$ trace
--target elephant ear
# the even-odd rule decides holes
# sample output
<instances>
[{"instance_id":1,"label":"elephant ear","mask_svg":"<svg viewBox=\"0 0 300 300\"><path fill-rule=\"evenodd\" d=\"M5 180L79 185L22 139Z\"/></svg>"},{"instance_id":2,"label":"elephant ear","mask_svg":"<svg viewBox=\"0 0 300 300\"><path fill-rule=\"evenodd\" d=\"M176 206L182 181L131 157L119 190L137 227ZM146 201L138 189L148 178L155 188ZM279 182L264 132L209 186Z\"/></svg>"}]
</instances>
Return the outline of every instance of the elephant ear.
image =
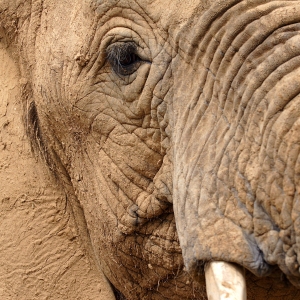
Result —
<instances>
[{"instance_id":1,"label":"elephant ear","mask_svg":"<svg viewBox=\"0 0 300 300\"><path fill-rule=\"evenodd\" d=\"M6 1L0 0L0 17L2 28L0 34L0 181L0 299L88 299L115 299L109 283L97 266L96 259L93 257L81 209L76 204L72 191L63 190L60 184L48 170L44 161L34 156L29 138L26 132L26 101L23 97L22 91L27 84L25 80L20 78L18 60L12 57L12 40L18 29L22 28L22 22L28 22L20 10L33 1Z\"/></svg>"}]
</instances>

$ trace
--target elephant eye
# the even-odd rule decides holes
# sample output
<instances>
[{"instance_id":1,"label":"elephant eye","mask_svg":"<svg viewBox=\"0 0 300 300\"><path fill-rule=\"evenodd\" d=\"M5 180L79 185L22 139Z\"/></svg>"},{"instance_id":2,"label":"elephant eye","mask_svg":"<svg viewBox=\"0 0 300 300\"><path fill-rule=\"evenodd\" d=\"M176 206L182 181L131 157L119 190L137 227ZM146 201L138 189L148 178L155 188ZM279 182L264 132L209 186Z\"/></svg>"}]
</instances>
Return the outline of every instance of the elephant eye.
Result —
<instances>
[{"instance_id":1,"label":"elephant eye","mask_svg":"<svg viewBox=\"0 0 300 300\"><path fill-rule=\"evenodd\" d=\"M133 74L139 67L142 63L142 61L138 55L136 54L137 50L136 44L132 42L118 42L108 47L106 52L108 61L115 73L119 74L124 76Z\"/></svg>"}]
</instances>

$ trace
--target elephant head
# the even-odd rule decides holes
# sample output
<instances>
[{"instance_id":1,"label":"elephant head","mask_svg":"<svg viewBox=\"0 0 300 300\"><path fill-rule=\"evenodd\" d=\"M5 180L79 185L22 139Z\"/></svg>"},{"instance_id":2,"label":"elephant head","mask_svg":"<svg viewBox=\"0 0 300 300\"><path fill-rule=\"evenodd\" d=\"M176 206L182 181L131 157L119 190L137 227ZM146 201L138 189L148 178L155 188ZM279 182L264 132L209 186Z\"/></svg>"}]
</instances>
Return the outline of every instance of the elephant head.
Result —
<instances>
[{"instance_id":1,"label":"elephant head","mask_svg":"<svg viewBox=\"0 0 300 300\"><path fill-rule=\"evenodd\" d=\"M55 175L63 183L68 194L74 194L83 210L93 250L102 270L111 283L129 299L163 299L198 298L204 295L204 267L209 261L234 262L246 269L249 298L275 297L279 290L294 297L297 293L293 286L299 288L300 194L300 5L299 1L246 0L206 1L168 1L110 0L60 1L44 0L8 2L1 0L2 25L13 43L23 78L27 80L28 133L34 145ZM279 284L280 276L290 282L286 288ZM276 281L277 291L270 292ZM267 278L259 280L255 276Z\"/></svg>"}]
</instances>

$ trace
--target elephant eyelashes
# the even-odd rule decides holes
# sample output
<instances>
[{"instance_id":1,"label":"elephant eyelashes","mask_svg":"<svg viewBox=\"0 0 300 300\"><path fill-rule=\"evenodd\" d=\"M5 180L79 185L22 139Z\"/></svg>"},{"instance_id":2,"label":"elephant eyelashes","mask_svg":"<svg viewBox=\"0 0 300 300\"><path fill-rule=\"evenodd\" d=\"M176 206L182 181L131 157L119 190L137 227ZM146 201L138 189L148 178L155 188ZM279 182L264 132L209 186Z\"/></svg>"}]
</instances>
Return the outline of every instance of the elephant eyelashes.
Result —
<instances>
[{"instance_id":1,"label":"elephant eyelashes","mask_svg":"<svg viewBox=\"0 0 300 300\"><path fill-rule=\"evenodd\" d=\"M142 61L136 53L137 49L136 44L132 42L118 42L108 47L106 52L108 61L115 73L124 76L133 74L139 67L141 65Z\"/></svg>"}]
</instances>

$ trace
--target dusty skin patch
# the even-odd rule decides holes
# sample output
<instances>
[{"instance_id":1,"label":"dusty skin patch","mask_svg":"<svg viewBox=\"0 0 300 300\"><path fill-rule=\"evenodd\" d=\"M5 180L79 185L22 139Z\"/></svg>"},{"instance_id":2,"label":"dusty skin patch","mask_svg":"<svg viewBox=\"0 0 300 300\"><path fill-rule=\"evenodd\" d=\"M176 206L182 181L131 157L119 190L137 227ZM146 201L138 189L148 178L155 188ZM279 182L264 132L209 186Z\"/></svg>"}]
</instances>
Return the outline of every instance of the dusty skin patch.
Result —
<instances>
[{"instance_id":1,"label":"dusty skin patch","mask_svg":"<svg viewBox=\"0 0 300 300\"><path fill-rule=\"evenodd\" d=\"M22 105L20 101L20 88L26 84L26 80L22 80L12 58L7 55L3 37L0 46L0 180L0 233L0 299L7 300L24 299L59 299L115 299L108 283L102 274L96 269L92 258L87 253L88 247L82 247L82 241L78 227L74 220L74 215L78 215L78 211L72 210L66 200L65 194L45 167L43 162L34 157L25 133L23 118Z\"/></svg>"}]
</instances>

